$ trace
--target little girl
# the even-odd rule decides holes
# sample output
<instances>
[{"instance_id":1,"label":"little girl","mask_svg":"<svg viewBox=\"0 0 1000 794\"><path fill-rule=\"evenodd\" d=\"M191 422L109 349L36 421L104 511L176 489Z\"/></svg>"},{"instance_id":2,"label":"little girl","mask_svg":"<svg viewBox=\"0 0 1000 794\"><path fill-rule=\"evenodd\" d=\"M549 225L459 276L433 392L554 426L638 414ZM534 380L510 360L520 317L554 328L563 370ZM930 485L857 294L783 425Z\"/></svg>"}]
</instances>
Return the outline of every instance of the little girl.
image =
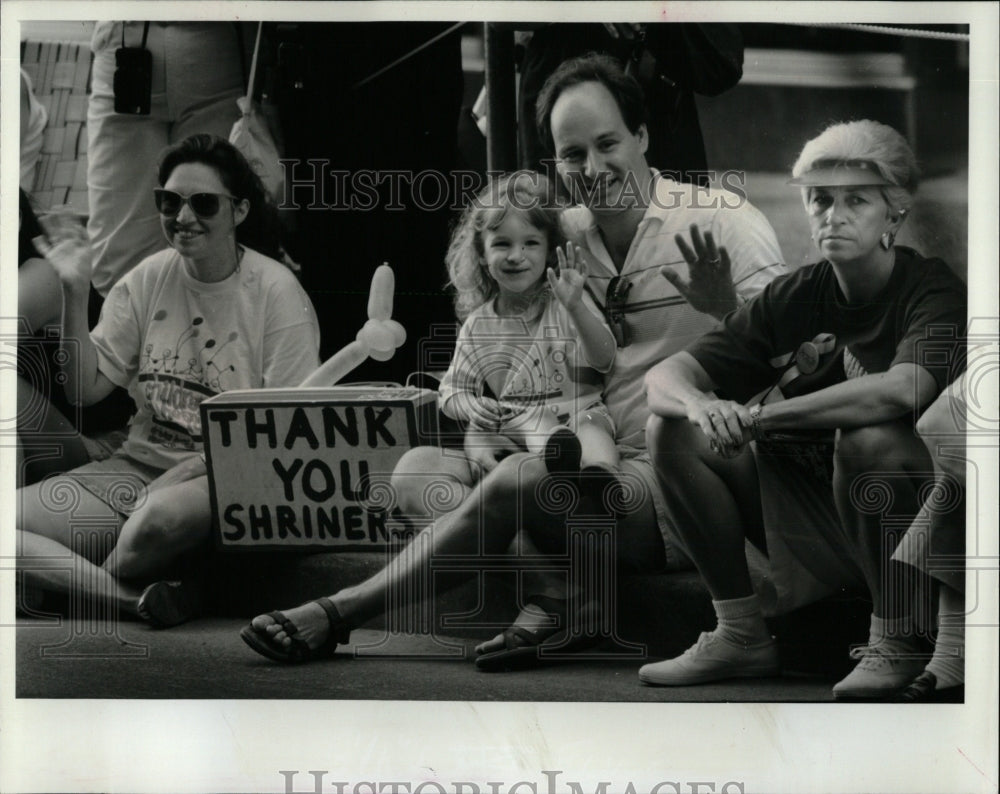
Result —
<instances>
[{"instance_id":1,"label":"little girl","mask_svg":"<svg viewBox=\"0 0 1000 794\"><path fill-rule=\"evenodd\" d=\"M482 444L465 445L470 458L489 467L514 447L543 455L549 472L579 472L582 466L608 470L618 467L613 422L601 398L604 374L612 368L616 347L614 337L584 288L587 273L580 249L566 243L559 226L559 214L544 176L522 171L494 182L466 209L451 241L446 260L459 319L463 320L453 360L440 386L441 411L479 431Z\"/></svg>"}]
</instances>

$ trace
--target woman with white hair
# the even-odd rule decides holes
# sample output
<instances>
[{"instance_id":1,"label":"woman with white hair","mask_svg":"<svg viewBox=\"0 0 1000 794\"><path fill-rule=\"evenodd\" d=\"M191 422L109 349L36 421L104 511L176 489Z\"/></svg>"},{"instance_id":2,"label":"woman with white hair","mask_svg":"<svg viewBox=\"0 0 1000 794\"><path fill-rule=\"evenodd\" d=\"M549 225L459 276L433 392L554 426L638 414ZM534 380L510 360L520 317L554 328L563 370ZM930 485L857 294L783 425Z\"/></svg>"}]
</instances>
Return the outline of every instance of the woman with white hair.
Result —
<instances>
[{"instance_id":1,"label":"woman with white hair","mask_svg":"<svg viewBox=\"0 0 1000 794\"><path fill-rule=\"evenodd\" d=\"M874 603L868 643L850 652L861 663L832 690L836 698L882 699L909 685L925 665L916 605L925 585L916 569L890 559L899 537L918 512L924 489L932 478L932 464L913 426L918 416L961 370L967 289L945 264L893 243L912 205L918 175L912 151L898 132L873 120L834 124L806 145L793 169L792 184L800 186L813 237L824 260L777 279L696 343L653 368L645 378L651 415L646 435L671 517L712 596L719 623L682 656L642 667L639 679L653 685L686 685L733 677L775 675L779 668L778 651L763 619L844 590L866 587ZM767 556L760 577L751 578L745 548L747 538ZM711 258L722 254L706 239Z\"/></svg>"}]
</instances>

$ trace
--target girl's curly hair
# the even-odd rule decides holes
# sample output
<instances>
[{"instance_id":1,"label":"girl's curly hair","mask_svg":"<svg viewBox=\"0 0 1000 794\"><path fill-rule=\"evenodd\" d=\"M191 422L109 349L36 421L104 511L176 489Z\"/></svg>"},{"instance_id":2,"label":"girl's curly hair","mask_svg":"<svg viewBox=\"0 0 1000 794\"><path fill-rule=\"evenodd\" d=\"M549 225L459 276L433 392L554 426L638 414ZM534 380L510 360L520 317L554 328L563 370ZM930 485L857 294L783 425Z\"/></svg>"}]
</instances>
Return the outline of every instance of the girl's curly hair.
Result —
<instances>
[{"instance_id":1,"label":"girl's curly hair","mask_svg":"<svg viewBox=\"0 0 1000 794\"><path fill-rule=\"evenodd\" d=\"M511 210L525 213L527 222L547 235L547 259L551 267L556 267L556 249L566 241L559 222L561 209L551 185L545 176L531 171L519 171L491 181L463 212L453 233L445 259L449 277L448 285L455 290L455 308L458 319L463 320L475 309L491 300L500 289L486 267L484 241L485 232L497 229ZM547 299L549 292L547 285L540 294Z\"/></svg>"}]
</instances>

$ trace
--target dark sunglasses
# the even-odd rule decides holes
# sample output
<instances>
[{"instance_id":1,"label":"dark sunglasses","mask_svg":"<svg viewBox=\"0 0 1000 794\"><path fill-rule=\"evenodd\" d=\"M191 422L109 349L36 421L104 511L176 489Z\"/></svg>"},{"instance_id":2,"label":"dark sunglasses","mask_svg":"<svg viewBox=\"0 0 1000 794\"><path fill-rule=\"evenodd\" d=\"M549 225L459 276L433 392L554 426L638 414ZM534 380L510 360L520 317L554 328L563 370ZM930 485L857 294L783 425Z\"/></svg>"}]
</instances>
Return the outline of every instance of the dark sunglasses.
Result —
<instances>
[{"instance_id":1,"label":"dark sunglasses","mask_svg":"<svg viewBox=\"0 0 1000 794\"><path fill-rule=\"evenodd\" d=\"M200 218L211 218L218 214L223 199L238 200L233 196L208 192L193 193L187 197L173 191L158 188L154 191L154 199L157 209L161 215L172 218L178 215L185 203L189 206L194 214Z\"/></svg>"},{"instance_id":2,"label":"dark sunglasses","mask_svg":"<svg viewBox=\"0 0 1000 794\"><path fill-rule=\"evenodd\" d=\"M632 283L618 274L609 281L605 298L605 316L619 348L624 348L630 344L630 336L626 322L625 310L628 294L632 287Z\"/></svg>"}]
</instances>

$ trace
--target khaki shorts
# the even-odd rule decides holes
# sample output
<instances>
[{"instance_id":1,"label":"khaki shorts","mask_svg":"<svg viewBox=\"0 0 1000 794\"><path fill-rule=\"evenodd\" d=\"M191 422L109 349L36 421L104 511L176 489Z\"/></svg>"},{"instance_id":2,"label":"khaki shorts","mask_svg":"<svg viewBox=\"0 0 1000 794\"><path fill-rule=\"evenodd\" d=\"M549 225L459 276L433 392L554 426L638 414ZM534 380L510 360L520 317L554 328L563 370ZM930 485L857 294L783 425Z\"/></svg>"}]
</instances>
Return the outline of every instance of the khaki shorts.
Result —
<instances>
[{"instance_id":1,"label":"khaki shorts","mask_svg":"<svg viewBox=\"0 0 1000 794\"><path fill-rule=\"evenodd\" d=\"M117 453L103 460L91 462L58 476L73 481L106 504L123 521L135 511L144 502L146 486L164 472L161 468L147 465L123 454Z\"/></svg>"},{"instance_id":2,"label":"khaki shorts","mask_svg":"<svg viewBox=\"0 0 1000 794\"><path fill-rule=\"evenodd\" d=\"M776 448L767 451L752 442L758 474L767 548L766 557L748 543L748 562L752 579L766 615L782 614L844 590L868 591L863 574L851 553L855 545L843 529L834 503L832 485L799 451Z\"/></svg>"}]
</instances>

